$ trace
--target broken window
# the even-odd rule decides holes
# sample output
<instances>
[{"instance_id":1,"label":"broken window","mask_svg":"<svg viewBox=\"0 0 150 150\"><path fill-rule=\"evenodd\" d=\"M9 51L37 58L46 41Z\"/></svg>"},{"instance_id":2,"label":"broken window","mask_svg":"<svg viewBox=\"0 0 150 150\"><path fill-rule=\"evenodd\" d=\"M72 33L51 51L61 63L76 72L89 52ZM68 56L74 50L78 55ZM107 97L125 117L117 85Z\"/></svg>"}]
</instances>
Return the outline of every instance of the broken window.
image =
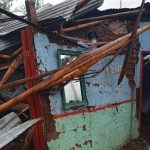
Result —
<instances>
[{"instance_id":1,"label":"broken window","mask_svg":"<svg viewBox=\"0 0 150 150\"><path fill-rule=\"evenodd\" d=\"M81 106L85 106L87 103L86 92L84 76L79 76L81 77L76 78L65 85L62 92L63 104L65 109L73 108ZM69 64L75 60L78 56L81 53L78 51L74 51L60 50L59 48L58 52L59 62L59 66L61 67Z\"/></svg>"}]
</instances>

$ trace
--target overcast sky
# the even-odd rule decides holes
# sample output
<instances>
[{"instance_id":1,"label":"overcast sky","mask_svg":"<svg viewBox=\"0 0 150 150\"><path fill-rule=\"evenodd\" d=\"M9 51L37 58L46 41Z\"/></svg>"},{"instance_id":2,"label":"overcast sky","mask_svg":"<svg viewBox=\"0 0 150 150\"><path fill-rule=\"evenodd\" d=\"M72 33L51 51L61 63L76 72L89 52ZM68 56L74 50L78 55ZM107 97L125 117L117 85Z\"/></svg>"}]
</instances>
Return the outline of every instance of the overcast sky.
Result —
<instances>
[{"instance_id":1,"label":"overcast sky","mask_svg":"<svg viewBox=\"0 0 150 150\"><path fill-rule=\"evenodd\" d=\"M101 5L100 9L103 10L111 8L120 8L120 0L104 0L104 2L102 6ZM122 0L122 8L129 7L127 8L132 8L140 6L140 5L142 1L143 0ZM57 4L65 0L43 0L44 4L49 3L51 3L53 5ZM19 5L21 5L26 1L24 0L15 0L15 2L13 8L13 9L17 7L19 7ZM150 0L146 0L146 2L150 2Z\"/></svg>"},{"instance_id":2,"label":"overcast sky","mask_svg":"<svg viewBox=\"0 0 150 150\"><path fill-rule=\"evenodd\" d=\"M104 0L104 2L100 9L101 9L104 10L102 9L115 8L120 8L120 0ZM139 6L141 4L142 0L122 0L122 7L126 7L131 8ZM48 2L52 4L56 4L65 0L45 0L45 2ZM150 2L150 0L146 0L146 2Z\"/></svg>"}]
</instances>

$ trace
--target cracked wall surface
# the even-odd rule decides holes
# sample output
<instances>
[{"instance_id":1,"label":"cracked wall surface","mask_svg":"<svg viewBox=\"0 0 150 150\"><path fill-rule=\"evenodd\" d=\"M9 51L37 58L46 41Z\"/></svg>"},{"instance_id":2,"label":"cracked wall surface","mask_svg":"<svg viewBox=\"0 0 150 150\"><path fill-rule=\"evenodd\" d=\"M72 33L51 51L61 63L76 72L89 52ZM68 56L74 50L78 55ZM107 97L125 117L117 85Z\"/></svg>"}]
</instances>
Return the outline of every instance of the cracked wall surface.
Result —
<instances>
[{"instance_id":1,"label":"cracked wall surface","mask_svg":"<svg viewBox=\"0 0 150 150\"><path fill-rule=\"evenodd\" d=\"M56 130L58 134L57 138L51 139L47 142L49 149L56 150L76 150L81 149L90 150L115 150L119 148L124 144L130 140L128 139L134 139L138 137L138 121L136 118L136 111L135 109L136 105L135 101L133 104L134 108L132 111L131 108L132 103L130 100L130 89L128 84L128 80L125 78L122 83L118 87L117 83L123 62L124 58L124 55L119 55L108 68L104 70L101 74L93 78L86 79L86 93L88 101L88 105L81 108L66 110L64 110L62 102L62 98L60 92L55 95L49 95L50 107L51 112L50 116L54 118L53 122ZM82 49L74 47L66 46L62 46L55 43L50 43L46 35L37 33L34 39L37 57L38 69L41 72L52 70L58 68L58 64L57 49L69 50L86 52L92 49ZM109 41L115 39L129 32L125 25L128 22L117 22L119 21L109 24L109 29L106 34L103 30L99 29L100 35L106 35L108 39L106 40ZM103 67L113 56L110 56L103 59L88 70L96 71ZM139 76L137 68L139 64L136 64L135 79L137 86L139 86ZM99 40L106 39L106 37L100 36L98 38ZM82 109L86 109L87 111L86 113L81 111ZM107 24L101 28L106 28L108 24ZM122 32L122 33L118 32L117 27ZM70 115L62 116L70 113L74 113ZM96 109L100 107L105 107L102 109ZM81 33L76 33L83 35L84 31ZM113 28L113 37L111 30ZM110 107L105 108L108 104ZM132 133L129 132L131 128ZM91 108L93 111L89 111ZM131 116L131 112L134 114ZM131 124L131 119L132 121L132 127ZM116 23L116 28L114 29ZM73 112L78 112L80 113L75 113ZM90 29L89 31L94 29Z\"/></svg>"}]
</instances>

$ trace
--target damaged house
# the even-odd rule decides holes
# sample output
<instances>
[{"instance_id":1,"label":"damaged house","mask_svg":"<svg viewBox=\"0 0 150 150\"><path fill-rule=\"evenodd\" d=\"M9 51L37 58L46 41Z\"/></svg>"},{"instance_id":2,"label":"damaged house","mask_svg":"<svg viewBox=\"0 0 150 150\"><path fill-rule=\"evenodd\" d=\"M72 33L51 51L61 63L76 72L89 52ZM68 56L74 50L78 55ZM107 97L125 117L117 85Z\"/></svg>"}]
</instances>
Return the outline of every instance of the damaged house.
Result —
<instances>
[{"instance_id":1,"label":"damaged house","mask_svg":"<svg viewBox=\"0 0 150 150\"><path fill-rule=\"evenodd\" d=\"M53 6L48 4L35 12L32 2L26 0L27 13L27 17L19 17L0 8L0 12L11 17L4 19L2 17L0 32L0 104L0 112L1 118L6 116L11 112L15 112L20 117L22 122L36 118L41 118L41 120L36 121L26 129L35 124L33 133L34 145L34 150L43 150L47 149L58 150L74 150L78 149L95 150L110 150L119 149L129 141L135 139L144 134L145 128L145 124L148 124L150 109L148 98L150 97L148 90L149 90L149 60L145 58L149 53L150 46L149 43L150 27L149 23L150 7L149 3L142 3L141 7L133 9L124 9L100 11L97 9L103 4L103 0L67 0L57 5ZM5 149L13 139L12 140L0 146ZM29 143L33 140L30 139Z\"/></svg>"}]
</instances>

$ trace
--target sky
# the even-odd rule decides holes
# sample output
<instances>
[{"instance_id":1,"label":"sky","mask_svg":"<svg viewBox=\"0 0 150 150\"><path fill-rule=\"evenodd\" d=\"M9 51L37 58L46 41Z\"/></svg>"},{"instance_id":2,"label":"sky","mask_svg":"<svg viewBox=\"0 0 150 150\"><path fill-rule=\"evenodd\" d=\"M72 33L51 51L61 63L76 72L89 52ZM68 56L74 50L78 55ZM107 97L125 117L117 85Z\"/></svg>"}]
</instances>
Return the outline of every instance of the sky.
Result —
<instances>
[{"instance_id":1,"label":"sky","mask_svg":"<svg viewBox=\"0 0 150 150\"><path fill-rule=\"evenodd\" d=\"M121 0L104 0L104 1L103 5L98 9L103 10L111 8L120 8L120 2ZM143 0L122 0L122 4L122 8L128 7L129 8L134 8L140 6L140 5L142 1ZM53 5L57 4L65 0L43 0L43 2L44 4L49 3ZM17 8L18 7L23 4L24 4L25 0L15 0L15 2L12 8L13 9ZM150 2L150 0L146 0L146 2Z\"/></svg>"}]
</instances>

